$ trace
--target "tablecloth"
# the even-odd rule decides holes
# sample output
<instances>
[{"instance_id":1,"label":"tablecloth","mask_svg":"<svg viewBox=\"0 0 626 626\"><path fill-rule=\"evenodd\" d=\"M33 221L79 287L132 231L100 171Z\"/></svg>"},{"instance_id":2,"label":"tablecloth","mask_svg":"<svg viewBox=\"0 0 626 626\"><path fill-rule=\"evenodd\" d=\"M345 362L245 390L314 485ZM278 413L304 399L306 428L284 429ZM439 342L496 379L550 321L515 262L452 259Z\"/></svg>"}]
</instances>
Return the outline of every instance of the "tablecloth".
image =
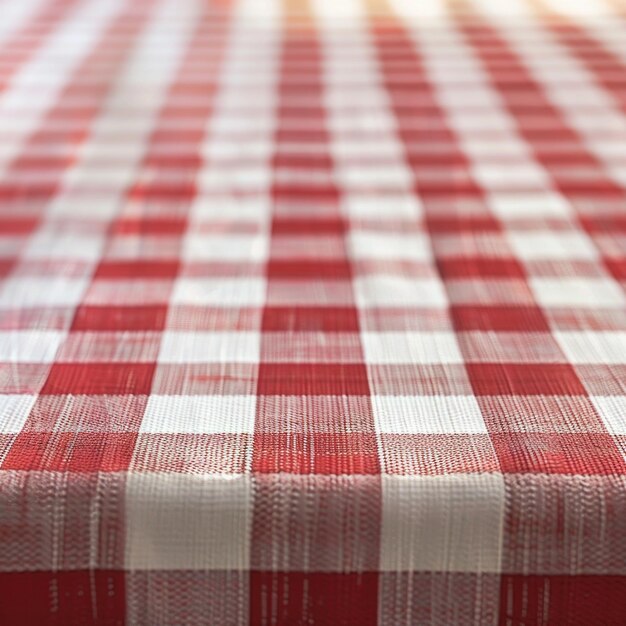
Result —
<instances>
[{"instance_id":1,"label":"tablecloth","mask_svg":"<svg viewBox=\"0 0 626 626\"><path fill-rule=\"evenodd\" d=\"M626 5L618 0L233 0L3 0L0 7L0 616L2 625L391 626L626 624Z\"/></svg>"}]
</instances>

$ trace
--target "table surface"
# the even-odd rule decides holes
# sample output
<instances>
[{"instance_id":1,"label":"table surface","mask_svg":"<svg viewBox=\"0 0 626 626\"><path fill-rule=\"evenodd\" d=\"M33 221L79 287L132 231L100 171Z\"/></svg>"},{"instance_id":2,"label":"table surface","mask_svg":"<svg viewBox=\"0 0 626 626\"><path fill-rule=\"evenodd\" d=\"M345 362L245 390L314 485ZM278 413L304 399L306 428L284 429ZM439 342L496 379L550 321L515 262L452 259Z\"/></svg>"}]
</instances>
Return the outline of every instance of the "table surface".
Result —
<instances>
[{"instance_id":1,"label":"table surface","mask_svg":"<svg viewBox=\"0 0 626 626\"><path fill-rule=\"evenodd\" d=\"M340 626L625 624L626 599L626 4L618 0L419 0L0 0L0 623L38 625Z\"/></svg>"}]
</instances>

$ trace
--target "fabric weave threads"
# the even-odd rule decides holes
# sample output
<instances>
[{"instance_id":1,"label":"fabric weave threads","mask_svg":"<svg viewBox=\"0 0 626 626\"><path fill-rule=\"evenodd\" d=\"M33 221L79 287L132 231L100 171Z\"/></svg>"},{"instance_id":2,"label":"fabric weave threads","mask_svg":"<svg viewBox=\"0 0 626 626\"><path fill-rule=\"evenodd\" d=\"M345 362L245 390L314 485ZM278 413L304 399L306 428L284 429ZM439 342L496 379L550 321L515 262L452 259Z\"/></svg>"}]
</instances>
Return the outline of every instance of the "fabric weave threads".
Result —
<instances>
[{"instance_id":1,"label":"fabric weave threads","mask_svg":"<svg viewBox=\"0 0 626 626\"><path fill-rule=\"evenodd\" d=\"M620 0L422 0L29 0L0 2L0 625L277 626L622 625L626 620L626 5Z\"/></svg>"}]
</instances>

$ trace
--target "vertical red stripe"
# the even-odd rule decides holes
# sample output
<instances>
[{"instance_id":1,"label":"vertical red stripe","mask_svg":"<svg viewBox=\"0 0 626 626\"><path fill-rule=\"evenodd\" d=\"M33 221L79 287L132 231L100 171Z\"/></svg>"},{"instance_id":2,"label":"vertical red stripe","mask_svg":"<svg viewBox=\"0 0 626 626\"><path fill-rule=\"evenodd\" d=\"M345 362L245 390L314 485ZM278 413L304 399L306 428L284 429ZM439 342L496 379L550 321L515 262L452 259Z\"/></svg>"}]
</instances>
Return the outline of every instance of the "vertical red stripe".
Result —
<instances>
[{"instance_id":1,"label":"vertical red stripe","mask_svg":"<svg viewBox=\"0 0 626 626\"><path fill-rule=\"evenodd\" d=\"M342 364L302 362L278 363L268 361L271 343L278 340L267 332L279 332L286 342L295 324L301 331L321 334L334 331L336 313L341 331L359 333L358 314L351 285L353 275L351 261L345 246L341 257L328 260L274 256L280 249L278 238L305 235L345 238L350 228L339 209L340 192L333 182L333 164L323 97L322 54L316 31L309 27L309 14L300 13L301 27L293 33L287 27L282 54L278 124L275 140L272 234L267 272L268 298L263 315L257 410L252 468L256 487L252 531L250 588L250 623L255 626L281 626L310 623L318 625L373 626L377 623L378 572L381 502L380 472L367 369L362 351L358 361ZM291 395L296 403L301 396L347 394L360 395L364 400L359 433L345 433L348 416L339 413L327 416L303 413L300 419L304 433L292 433L286 414L268 412L271 403L261 402L262 397ZM297 295L309 293L316 285L334 283L346 286L348 306L298 305ZM335 547L334 552L345 551L347 560L361 562L362 571L352 564L353 571L343 571L323 556L299 553L309 535ZM295 281L293 305L272 302L273 286L285 280ZM284 541L289 541L290 554L273 566L272 559ZM363 502L363 508L344 510L344 506L351 501ZM331 523L335 515L346 520L342 528ZM293 517L288 507L302 507ZM351 556L352 545L364 552ZM327 432L314 432L324 422ZM293 475L288 481L284 471L288 468ZM304 178L315 174L315 180L309 183ZM306 507L310 497L316 504Z\"/></svg>"}]
</instances>

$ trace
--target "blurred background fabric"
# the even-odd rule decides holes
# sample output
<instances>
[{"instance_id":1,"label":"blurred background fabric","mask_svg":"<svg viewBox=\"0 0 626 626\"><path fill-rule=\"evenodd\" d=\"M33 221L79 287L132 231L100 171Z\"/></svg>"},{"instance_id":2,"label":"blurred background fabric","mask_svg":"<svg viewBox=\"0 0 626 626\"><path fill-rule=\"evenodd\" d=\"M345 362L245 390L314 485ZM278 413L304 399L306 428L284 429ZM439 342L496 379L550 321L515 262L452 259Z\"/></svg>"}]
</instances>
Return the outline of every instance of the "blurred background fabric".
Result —
<instances>
[{"instance_id":1,"label":"blurred background fabric","mask_svg":"<svg viewBox=\"0 0 626 626\"><path fill-rule=\"evenodd\" d=\"M176 625L201 626L624 625L626 608L626 2L612 0L0 0L0 625Z\"/></svg>"}]
</instances>

